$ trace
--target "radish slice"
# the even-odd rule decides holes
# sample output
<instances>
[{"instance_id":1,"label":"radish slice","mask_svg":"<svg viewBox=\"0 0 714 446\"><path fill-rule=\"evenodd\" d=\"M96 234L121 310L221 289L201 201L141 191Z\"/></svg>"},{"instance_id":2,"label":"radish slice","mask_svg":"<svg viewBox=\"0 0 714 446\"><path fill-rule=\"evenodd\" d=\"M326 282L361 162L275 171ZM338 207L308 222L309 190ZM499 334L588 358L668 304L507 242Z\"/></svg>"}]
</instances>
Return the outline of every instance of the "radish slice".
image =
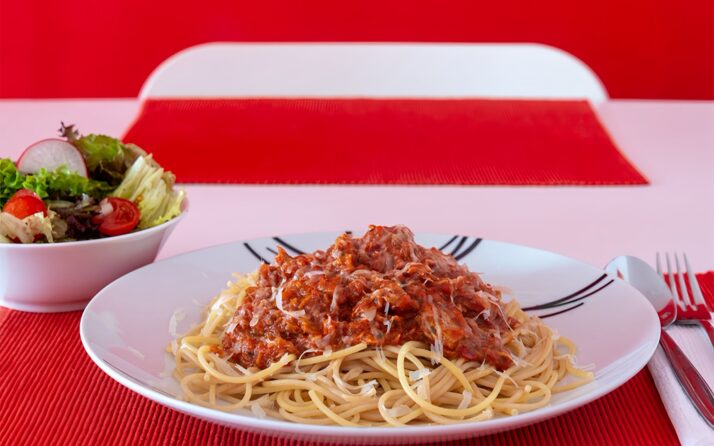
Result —
<instances>
[{"instance_id":1,"label":"radish slice","mask_svg":"<svg viewBox=\"0 0 714 446\"><path fill-rule=\"evenodd\" d=\"M18 169L21 173L28 174L37 173L42 167L48 171L53 171L64 164L70 171L78 174L84 177L88 177L87 167L83 157L79 150L70 143L59 139L46 139L33 144L26 149L18 161Z\"/></svg>"}]
</instances>

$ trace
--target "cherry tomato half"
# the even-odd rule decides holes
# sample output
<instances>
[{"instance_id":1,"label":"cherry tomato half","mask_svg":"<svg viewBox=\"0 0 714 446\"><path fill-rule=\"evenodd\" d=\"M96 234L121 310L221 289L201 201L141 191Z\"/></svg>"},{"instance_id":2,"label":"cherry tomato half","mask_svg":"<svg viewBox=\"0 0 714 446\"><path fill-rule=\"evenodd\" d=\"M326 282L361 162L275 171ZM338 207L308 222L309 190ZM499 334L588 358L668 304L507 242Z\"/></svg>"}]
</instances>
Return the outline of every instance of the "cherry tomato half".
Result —
<instances>
[{"instance_id":1,"label":"cherry tomato half","mask_svg":"<svg viewBox=\"0 0 714 446\"><path fill-rule=\"evenodd\" d=\"M111 208L110 212L97 215L92 218L92 222L98 225L99 232L106 235L113 236L125 234L130 232L138 225L140 218L140 212L136 205L131 201L125 199L114 197L106 197L100 204L100 208L105 209Z\"/></svg>"},{"instance_id":2,"label":"cherry tomato half","mask_svg":"<svg viewBox=\"0 0 714 446\"><path fill-rule=\"evenodd\" d=\"M2 211L10 214L19 219L23 219L38 212L42 212L44 216L47 216L47 207L39 196L32 191L25 189L21 189L14 194L4 205Z\"/></svg>"}]
</instances>

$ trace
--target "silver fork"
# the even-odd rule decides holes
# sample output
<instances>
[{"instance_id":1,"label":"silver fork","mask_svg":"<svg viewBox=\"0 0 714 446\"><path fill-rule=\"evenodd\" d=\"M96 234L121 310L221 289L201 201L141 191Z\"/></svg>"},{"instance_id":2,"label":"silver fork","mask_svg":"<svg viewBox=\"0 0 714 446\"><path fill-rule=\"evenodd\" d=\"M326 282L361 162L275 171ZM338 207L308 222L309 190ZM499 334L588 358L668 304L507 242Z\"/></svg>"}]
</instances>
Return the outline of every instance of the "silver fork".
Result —
<instances>
[{"instance_id":1,"label":"silver fork","mask_svg":"<svg viewBox=\"0 0 714 446\"><path fill-rule=\"evenodd\" d=\"M701 289L695 276L691 268L686 254L682 254L685 266L687 279L691 292L690 294L686 285L685 278L681 268L679 258L675 252L674 257L674 261L676 269L676 282L674 275L669 254L665 253L665 259L667 270L667 275L669 286L677 304L676 324L693 324L698 325L704 328L713 346L714 346L714 328L711 322L712 317L702 294ZM657 270L662 275L662 271L659 252L656 257Z\"/></svg>"}]
</instances>

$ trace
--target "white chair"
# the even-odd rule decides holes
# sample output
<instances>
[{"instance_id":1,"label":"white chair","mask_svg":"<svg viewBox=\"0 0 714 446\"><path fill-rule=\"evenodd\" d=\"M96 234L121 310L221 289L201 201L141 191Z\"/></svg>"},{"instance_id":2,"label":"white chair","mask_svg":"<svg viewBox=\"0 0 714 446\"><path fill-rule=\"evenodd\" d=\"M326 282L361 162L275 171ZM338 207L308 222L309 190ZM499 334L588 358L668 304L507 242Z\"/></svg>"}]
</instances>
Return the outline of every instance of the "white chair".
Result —
<instances>
[{"instance_id":1,"label":"white chair","mask_svg":"<svg viewBox=\"0 0 714 446\"><path fill-rule=\"evenodd\" d=\"M505 98L587 99L594 104L607 100L607 92L597 76L583 62L562 50L539 44L422 44L342 43L315 44L303 43L278 44L268 43L210 43L185 49L167 59L148 77L140 93L140 99L182 97L405 97L440 98L458 97Z\"/></svg>"}]
</instances>

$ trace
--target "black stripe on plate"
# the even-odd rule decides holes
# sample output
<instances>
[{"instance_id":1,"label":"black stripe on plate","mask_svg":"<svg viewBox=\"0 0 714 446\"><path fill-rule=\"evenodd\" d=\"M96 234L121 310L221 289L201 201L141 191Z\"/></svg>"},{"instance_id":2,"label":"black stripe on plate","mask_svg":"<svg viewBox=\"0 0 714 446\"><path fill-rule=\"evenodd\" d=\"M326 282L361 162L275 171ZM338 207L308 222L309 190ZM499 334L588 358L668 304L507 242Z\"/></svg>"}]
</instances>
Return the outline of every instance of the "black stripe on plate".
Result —
<instances>
[{"instance_id":1,"label":"black stripe on plate","mask_svg":"<svg viewBox=\"0 0 714 446\"><path fill-rule=\"evenodd\" d=\"M445 244L438 248L441 252L442 251L450 245L458 238L458 235L454 235L451 239L448 240Z\"/></svg>"},{"instance_id":2,"label":"black stripe on plate","mask_svg":"<svg viewBox=\"0 0 714 446\"><path fill-rule=\"evenodd\" d=\"M573 306L556 312L550 313L544 315L538 316L539 318L543 319L559 315L573 310L585 304L582 302L578 304Z\"/></svg>"},{"instance_id":3,"label":"black stripe on plate","mask_svg":"<svg viewBox=\"0 0 714 446\"><path fill-rule=\"evenodd\" d=\"M524 311L536 310L541 309L545 309L568 304L570 300L589 290L594 287L608 277L607 274L604 274L583 288L564 297L556 299L552 301L542 304L523 308ZM605 287L603 286L595 291L598 291ZM609 285L608 282L605 286ZM588 295L594 294L593 292Z\"/></svg>"},{"instance_id":4,"label":"black stripe on plate","mask_svg":"<svg viewBox=\"0 0 714 446\"><path fill-rule=\"evenodd\" d=\"M296 254L300 255L305 254L304 252L295 247L278 237L273 237L273 241L274 240L285 248L286 248Z\"/></svg>"},{"instance_id":5,"label":"black stripe on plate","mask_svg":"<svg viewBox=\"0 0 714 446\"><path fill-rule=\"evenodd\" d=\"M457 255L455 257L456 260L460 260L467 256L479 245L482 240L481 238L477 238L466 249Z\"/></svg>"},{"instance_id":6,"label":"black stripe on plate","mask_svg":"<svg viewBox=\"0 0 714 446\"><path fill-rule=\"evenodd\" d=\"M246 242L244 245L249 252L257 259L261 262L268 264L270 263L259 254Z\"/></svg>"},{"instance_id":7,"label":"black stripe on plate","mask_svg":"<svg viewBox=\"0 0 714 446\"><path fill-rule=\"evenodd\" d=\"M455 248L448 254L452 255L452 256L459 251L465 242L466 242L467 238L466 236L462 236Z\"/></svg>"},{"instance_id":8,"label":"black stripe on plate","mask_svg":"<svg viewBox=\"0 0 714 446\"><path fill-rule=\"evenodd\" d=\"M566 302L542 308L543 309L551 308L555 308L560 306L569 305L587 298L595 294L609 285L615 281L611 280L600 287L582 296L573 299Z\"/></svg>"}]
</instances>

